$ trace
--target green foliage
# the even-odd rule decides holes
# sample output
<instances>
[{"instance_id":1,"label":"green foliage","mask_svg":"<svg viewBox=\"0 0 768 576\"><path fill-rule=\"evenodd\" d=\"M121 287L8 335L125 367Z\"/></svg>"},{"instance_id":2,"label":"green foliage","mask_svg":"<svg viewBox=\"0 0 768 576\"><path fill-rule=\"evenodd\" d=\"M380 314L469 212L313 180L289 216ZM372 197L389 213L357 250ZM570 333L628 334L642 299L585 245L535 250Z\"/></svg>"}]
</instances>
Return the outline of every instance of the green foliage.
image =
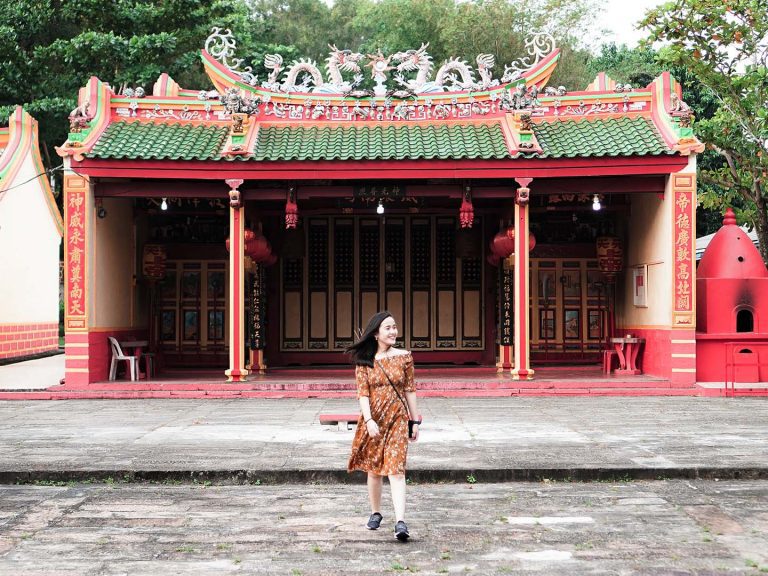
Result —
<instances>
[{"instance_id":1,"label":"green foliage","mask_svg":"<svg viewBox=\"0 0 768 576\"><path fill-rule=\"evenodd\" d=\"M330 9L323 0L251 0L250 5L261 30L260 39L266 44L294 46L298 54L322 63L327 56L329 43L371 55L380 49L385 54L420 47L422 42L429 42L428 52L433 58L436 70L448 57L458 57L474 65L476 55L489 52L496 57L496 77L502 76L504 65L526 55L524 40L532 32L544 30L551 32L565 53L553 78L553 83L566 85L572 89L583 89L591 78L584 72L588 54L576 33L587 27L595 12L596 0L476 0L465 2L450 0L435 0L428 2L417 0L337 0ZM261 63L254 59L253 64L256 70ZM278 51L288 63L285 53Z\"/></svg>"},{"instance_id":2,"label":"green foliage","mask_svg":"<svg viewBox=\"0 0 768 576\"><path fill-rule=\"evenodd\" d=\"M765 0L689 0L685 2L668 2L649 12L642 24L650 33L649 41L662 41L666 44L660 53L660 63L665 66L684 67L713 95L714 112L699 119L693 124L696 133L718 156L718 160L701 166L700 181L713 188L702 190L702 205L723 209L738 197L743 202L736 216L756 226L763 258L768 262L768 189L764 183L768 172L768 47L765 40L768 35L768 5Z\"/></svg>"},{"instance_id":3,"label":"green foliage","mask_svg":"<svg viewBox=\"0 0 768 576\"><path fill-rule=\"evenodd\" d=\"M659 61L659 55L656 50L648 46L633 48L612 43L602 46L598 55L589 61L587 68L593 78L600 71L607 73L616 82L640 88L647 86L665 70L670 71L671 75L680 82L683 89L683 99L691 108L696 118L703 119L711 118L718 109L718 103L713 92L697 80L690 70L684 66L677 65L664 67ZM736 208L738 213L744 203L738 195L711 182L699 181L700 204L697 211L697 236L704 235L714 232L722 225L722 210L724 201ZM720 168L724 163L722 157L712 149L708 149L698 156L698 165L703 171Z\"/></svg>"},{"instance_id":4,"label":"green foliage","mask_svg":"<svg viewBox=\"0 0 768 576\"><path fill-rule=\"evenodd\" d=\"M143 0L114 0L110 2L99 0L12 0L0 3L0 91L0 118L7 118L15 105L22 105L40 121L40 134L44 160L50 165L49 157L57 160L52 148L66 140L68 113L75 107L78 90L94 75L116 88L141 86L150 94L154 82L161 72L167 72L184 87L208 86L199 59L199 52L213 25L232 29L246 49L251 45L249 14L243 2L236 0L171 0L164 2L151 2Z\"/></svg>"}]
</instances>

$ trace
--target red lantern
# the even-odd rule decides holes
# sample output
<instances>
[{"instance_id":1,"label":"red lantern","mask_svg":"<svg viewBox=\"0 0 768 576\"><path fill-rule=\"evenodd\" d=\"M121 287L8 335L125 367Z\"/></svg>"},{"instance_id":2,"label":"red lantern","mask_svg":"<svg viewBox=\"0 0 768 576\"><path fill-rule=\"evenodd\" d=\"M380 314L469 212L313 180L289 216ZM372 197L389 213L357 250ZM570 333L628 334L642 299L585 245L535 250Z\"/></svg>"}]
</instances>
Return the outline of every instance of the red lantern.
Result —
<instances>
[{"instance_id":1,"label":"red lantern","mask_svg":"<svg viewBox=\"0 0 768 576\"><path fill-rule=\"evenodd\" d=\"M514 227L509 227L496 234L490 245L491 252L500 258L506 258L515 252L515 231ZM529 244L528 251L532 251L536 244L535 234L529 233Z\"/></svg>"},{"instance_id":2,"label":"red lantern","mask_svg":"<svg viewBox=\"0 0 768 576\"><path fill-rule=\"evenodd\" d=\"M247 248L248 242L252 240L255 236L255 233L251 230L246 228L244 231L244 252L248 252ZM230 238L227 238L225 242L227 252L231 251L230 250Z\"/></svg>"},{"instance_id":3,"label":"red lantern","mask_svg":"<svg viewBox=\"0 0 768 576\"><path fill-rule=\"evenodd\" d=\"M620 272L623 268L623 247L620 239L616 237L608 236L596 238L596 248L598 264L600 271L605 275L608 282L611 283L615 282L616 274Z\"/></svg>"},{"instance_id":4,"label":"red lantern","mask_svg":"<svg viewBox=\"0 0 768 576\"><path fill-rule=\"evenodd\" d=\"M463 198L460 210L460 224L461 228L472 228L474 221L474 215L473 206L470 198L468 194Z\"/></svg>"},{"instance_id":5,"label":"red lantern","mask_svg":"<svg viewBox=\"0 0 768 576\"><path fill-rule=\"evenodd\" d=\"M298 221L298 208L297 204L293 199L292 193L289 198L286 202L285 211L285 225L286 229L295 229L297 225Z\"/></svg>"},{"instance_id":6,"label":"red lantern","mask_svg":"<svg viewBox=\"0 0 768 576\"><path fill-rule=\"evenodd\" d=\"M506 258L514 252L514 227L509 227L498 232L491 242L490 248L492 253L500 258Z\"/></svg>"},{"instance_id":7,"label":"red lantern","mask_svg":"<svg viewBox=\"0 0 768 576\"><path fill-rule=\"evenodd\" d=\"M161 245L152 245L148 244L144 246L142 261L142 270L145 277L152 281L162 280L165 275L167 257L165 247Z\"/></svg>"},{"instance_id":8,"label":"red lantern","mask_svg":"<svg viewBox=\"0 0 768 576\"><path fill-rule=\"evenodd\" d=\"M271 253L271 248L268 241L260 234L255 234L253 238L245 243L245 250L248 256L256 262L260 262L266 259Z\"/></svg>"}]
</instances>

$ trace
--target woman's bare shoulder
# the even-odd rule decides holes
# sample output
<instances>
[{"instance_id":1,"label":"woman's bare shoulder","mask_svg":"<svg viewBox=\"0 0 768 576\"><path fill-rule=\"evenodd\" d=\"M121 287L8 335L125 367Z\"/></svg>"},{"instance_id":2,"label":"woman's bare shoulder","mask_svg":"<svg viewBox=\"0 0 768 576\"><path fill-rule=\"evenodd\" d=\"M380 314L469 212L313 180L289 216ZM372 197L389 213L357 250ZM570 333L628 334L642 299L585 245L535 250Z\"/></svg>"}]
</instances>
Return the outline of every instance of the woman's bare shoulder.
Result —
<instances>
[{"instance_id":1,"label":"woman's bare shoulder","mask_svg":"<svg viewBox=\"0 0 768 576\"><path fill-rule=\"evenodd\" d=\"M408 350L396 348L398 349L393 348L392 353L393 356L402 356L411 355L411 352Z\"/></svg>"}]
</instances>

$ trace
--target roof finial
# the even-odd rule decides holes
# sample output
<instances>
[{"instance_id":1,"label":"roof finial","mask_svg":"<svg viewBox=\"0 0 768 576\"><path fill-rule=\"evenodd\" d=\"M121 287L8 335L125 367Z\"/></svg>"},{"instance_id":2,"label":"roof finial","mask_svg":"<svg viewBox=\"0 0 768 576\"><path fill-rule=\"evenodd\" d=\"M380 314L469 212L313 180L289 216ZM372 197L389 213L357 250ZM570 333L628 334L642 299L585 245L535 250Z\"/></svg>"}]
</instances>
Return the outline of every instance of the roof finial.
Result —
<instances>
[{"instance_id":1,"label":"roof finial","mask_svg":"<svg viewBox=\"0 0 768 576\"><path fill-rule=\"evenodd\" d=\"M737 221L734 213L731 207L728 207L724 216L723 222L723 226L730 225L736 225Z\"/></svg>"}]
</instances>

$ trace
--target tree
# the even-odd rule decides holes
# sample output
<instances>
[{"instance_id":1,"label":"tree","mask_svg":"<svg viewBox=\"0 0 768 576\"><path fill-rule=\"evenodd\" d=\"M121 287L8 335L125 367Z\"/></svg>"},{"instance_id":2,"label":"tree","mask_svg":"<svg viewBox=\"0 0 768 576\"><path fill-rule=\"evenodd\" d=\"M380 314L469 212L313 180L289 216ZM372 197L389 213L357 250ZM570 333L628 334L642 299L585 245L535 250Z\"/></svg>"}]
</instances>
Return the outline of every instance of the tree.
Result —
<instances>
[{"instance_id":1,"label":"tree","mask_svg":"<svg viewBox=\"0 0 768 576\"><path fill-rule=\"evenodd\" d=\"M666 69L659 63L659 53L648 45L630 49L625 45L618 46L612 43L601 46L599 54L590 60L587 68L593 77L600 72L605 72L618 83L629 84L635 87L646 87ZM683 91L683 99L691 108L696 118L703 119L711 118L718 109L718 103L713 93L699 82L687 68L680 66L673 66L668 70L681 84ZM722 214L719 208L712 208L711 203L697 206L696 230L697 236L709 234L716 231L722 224ZM721 163L721 156L711 148L698 155L697 161L700 169L707 170ZM722 198L726 191L713 183L701 181L699 185L699 197L705 200L711 198ZM738 210L744 206L741 198L734 198L732 203Z\"/></svg>"},{"instance_id":2,"label":"tree","mask_svg":"<svg viewBox=\"0 0 768 576\"><path fill-rule=\"evenodd\" d=\"M564 84L572 89L583 89L590 79L585 72L587 54L577 34L588 27L595 10L595 0L475 0L464 2L452 0L436 0L428 2L421 0L336 0L329 10L323 0L250 0L255 20L262 23L264 31L261 41L293 45L301 55L322 63L328 54L327 43L369 54L381 49L384 54L419 48L422 42L429 42L428 52L432 56L436 70L448 57L458 57L474 65L475 59L481 52L495 55L497 77L501 75L503 66L526 54L524 41L529 34L538 31L547 31L555 37L564 54L551 82Z\"/></svg>"},{"instance_id":3,"label":"tree","mask_svg":"<svg viewBox=\"0 0 768 576\"><path fill-rule=\"evenodd\" d=\"M67 115L75 107L78 89L94 74L117 90L122 86L143 87L148 93L160 73L167 72L183 86L192 88L209 85L200 64L199 52L213 25L230 29L248 46L252 26L246 6L238 0L171 0L164 2L150 2L139 0L117 0L110 2L99 0L13 0L0 3L0 117L7 118L15 105L22 105L39 120L41 148L48 167L59 160L51 148L64 142L68 130Z\"/></svg>"},{"instance_id":4,"label":"tree","mask_svg":"<svg viewBox=\"0 0 768 576\"><path fill-rule=\"evenodd\" d=\"M719 194L702 193L701 202L706 207L722 208L740 197L744 204L738 215L756 227L762 257L768 263L768 114L768 0L676 0L662 5L648 12L641 25L650 32L649 42L658 41L665 43L659 54L661 64L684 67L712 93L717 107L711 117L695 120L694 127L699 138L718 155L717 161L700 167L700 181L715 187Z\"/></svg>"}]
</instances>

